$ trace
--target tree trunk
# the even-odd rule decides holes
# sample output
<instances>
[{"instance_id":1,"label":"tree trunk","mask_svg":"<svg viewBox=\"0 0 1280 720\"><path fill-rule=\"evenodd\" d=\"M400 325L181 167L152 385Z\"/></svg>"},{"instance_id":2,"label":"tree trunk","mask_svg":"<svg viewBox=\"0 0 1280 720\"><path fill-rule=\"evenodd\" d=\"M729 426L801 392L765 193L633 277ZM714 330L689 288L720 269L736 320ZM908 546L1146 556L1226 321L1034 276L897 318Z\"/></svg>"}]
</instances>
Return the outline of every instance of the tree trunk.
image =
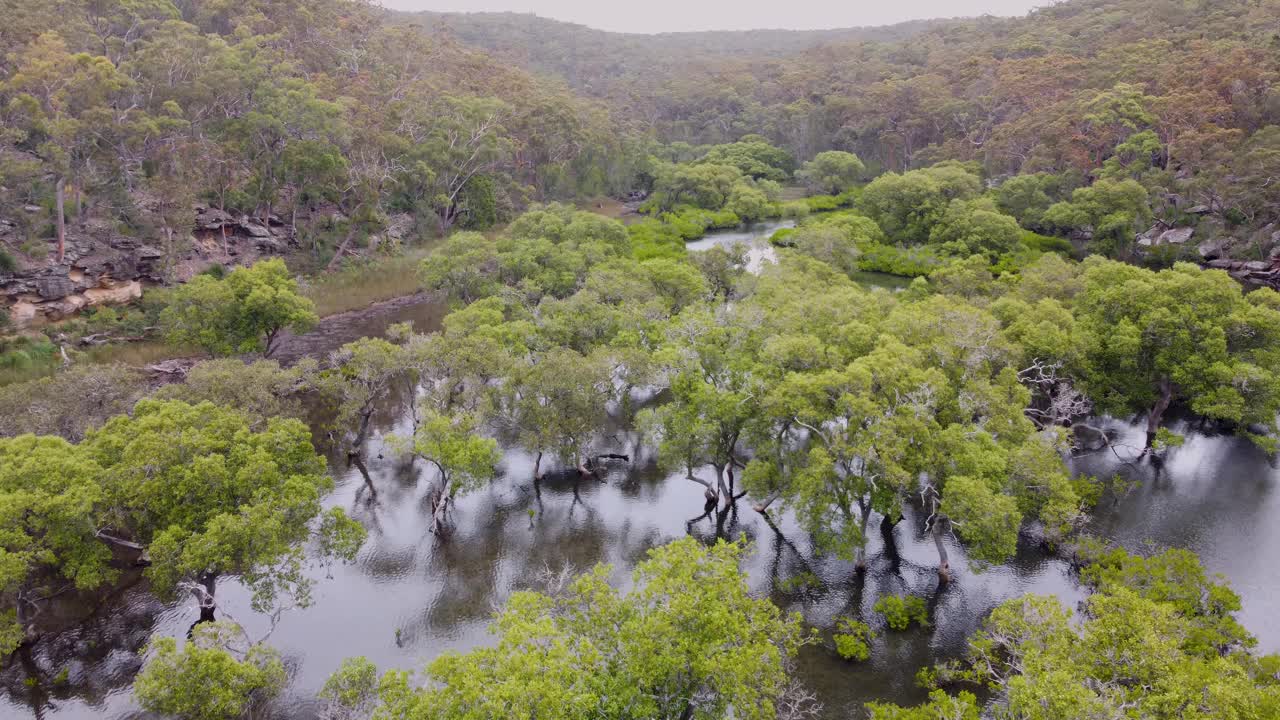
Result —
<instances>
[{"instance_id":1,"label":"tree trunk","mask_svg":"<svg viewBox=\"0 0 1280 720\"><path fill-rule=\"evenodd\" d=\"M56 218L57 237L56 260L59 265L64 261L65 253L65 239L66 235L65 220L65 179L59 177L55 184Z\"/></svg>"},{"instance_id":2,"label":"tree trunk","mask_svg":"<svg viewBox=\"0 0 1280 720\"><path fill-rule=\"evenodd\" d=\"M367 436L373 410L369 409L361 412L361 419L357 435L353 443L353 447L357 450L363 446Z\"/></svg>"},{"instance_id":3,"label":"tree trunk","mask_svg":"<svg viewBox=\"0 0 1280 720\"><path fill-rule=\"evenodd\" d=\"M866 542L867 544L866 532L871 512L871 506L870 502L860 502L860 543L856 551L856 557L855 566L857 570L865 570L867 565Z\"/></svg>"},{"instance_id":4,"label":"tree trunk","mask_svg":"<svg viewBox=\"0 0 1280 720\"><path fill-rule=\"evenodd\" d=\"M329 263L326 267L325 271L330 272L334 271L340 263L342 257L349 247L355 236L357 229L353 220L352 225L343 241L336 250L334 255Z\"/></svg>"},{"instance_id":5,"label":"tree trunk","mask_svg":"<svg viewBox=\"0 0 1280 720\"><path fill-rule=\"evenodd\" d=\"M443 525L448 505L450 501L449 491L450 481L442 476L442 481L440 491L433 508L431 532L438 534Z\"/></svg>"},{"instance_id":6,"label":"tree trunk","mask_svg":"<svg viewBox=\"0 0 1280 720\"><path fill-rule=\"evenodd\" d=\"M370 475L363 461L361 454L357 452L349 455L350 463L356 466L362 477L366 486L369 490L371 495L375 500L377 497L377 490L373 483Z\"/></svg>"},{"instance_id":7,"label":"tree trunk","mask_svg":"<svg viewBox=\"0 0 1280 720\"><path fill-rule=\"evenodd\" d=\"M725 467L720 465L715 465L714 467L716 472L717 480L717 488L720 495L730 498L731 503L732 494L727 490L724 477Z\"/></svg>"},{"instance_id":8,"label":"tree trunk","mask_svg":"<svg viewBox=\"0 0 1280 720\"><path fill-rule=\"evenodd\" d=\"M193 591L198 603L200 611L200 622L212 622L215 618L216 603L215 598L217 576L216 573L203 573L198 580L202 589Z\"/></svg>"},{"instance_id":9,"label":"tree trunk","mask_svg":"<svg viewBox=\"0 0 1280 720\"><path fill-rule=\"evenodd\" d=\"M753 509L757 512L763 514L767 511L768 507L781 496L781 490L775 490L767 497L762 501L756 504Z\"/></svg>"},{"instance_id":10,"label":"tree trunk","mask_svg":"<svg viewBox=\"0 0 1280 720\"><path fill-rule=\"evenodd\" d=\"M931 534L939 556L939 560L938 573L940 582L945 584L950 582L952 578L947 551L945 546L943 534L941 526L943 521L942 517L935 517L931 525Z\"/></svg>"},{"instance_id":11,"label":"tree trunk","mask_svg":"<svg viewBox=\"0 0 1280 720\"><path fill-rule=\"evenodd\" d=\"M1173 388L1171 381L1167 378L1161 378L1158 384L1160 395L1156 403L1151 409L1148 414L1146 438L1146 447L1151 449L1164 414L1172 402Z\"/></svg>"},{"instance_id":12,"label":"tree trunk","mask_svg":"<svg viewBox=\"0 0 1280 720\"><path fill-rule=\"evenodd\" d=\"M543 477L540 469L543 452L539 451L536 457L533 473L535 481L540 481Z\"/></svg>"}]
</instances>

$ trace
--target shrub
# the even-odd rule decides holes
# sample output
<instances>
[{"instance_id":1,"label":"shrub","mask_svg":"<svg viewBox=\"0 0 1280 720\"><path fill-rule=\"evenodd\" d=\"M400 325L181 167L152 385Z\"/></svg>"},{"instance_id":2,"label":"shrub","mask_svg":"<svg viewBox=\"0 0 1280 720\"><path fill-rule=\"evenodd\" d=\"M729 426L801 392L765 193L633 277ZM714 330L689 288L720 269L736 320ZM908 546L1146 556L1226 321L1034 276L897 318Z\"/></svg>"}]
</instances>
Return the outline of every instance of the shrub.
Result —
<instances>
[{"instance_id":1,"label":"shrub","mask_svg":"<svg viewBox=\"0 0 1280 720\"><path fill-rule=\"evenodd\" d=\"M1028 248L1042 252L1054 252L1066 255L1072 254L1074 248L1070 241L1063 238L1043 235L1030 231L1023 231L1022 241Z\"/></svg>"},{"instance_id":2,"label":"shrub","mask_svg":"<svg viewBox=\"0 0 1280 720\"><path fill-rule=\"evenodd\" d=\"M870 641L874 636L868 624L845 617L841 617L837 622L836 632L833 637L837 652L842 658L861 662L870 658Z\"/></svg>"},{"instance_id":3,"label":"shrub","mask_svg":"<svg viewBox=\"0 0 1280 720\"><path fill-rule=\"evenodd\" d=\"M873 609L884 616L887 623L890 628L897 631L905 630L914 622L922 626L929 626L928 611L923 599L916 596L907 596L889 595L881 598L874 604Z\"/></svg>"},{"instance_id":4,"label":"shrub","mask_svg":"<svg viewBox=\"0 0 1280 720\"><path fill-rule=\"evenodd\" d=\"M14 272L17 268L17 263L15 258L9 253L4 250L0 249L0 272L9 273Z\"/></svg>"}]
</instances>

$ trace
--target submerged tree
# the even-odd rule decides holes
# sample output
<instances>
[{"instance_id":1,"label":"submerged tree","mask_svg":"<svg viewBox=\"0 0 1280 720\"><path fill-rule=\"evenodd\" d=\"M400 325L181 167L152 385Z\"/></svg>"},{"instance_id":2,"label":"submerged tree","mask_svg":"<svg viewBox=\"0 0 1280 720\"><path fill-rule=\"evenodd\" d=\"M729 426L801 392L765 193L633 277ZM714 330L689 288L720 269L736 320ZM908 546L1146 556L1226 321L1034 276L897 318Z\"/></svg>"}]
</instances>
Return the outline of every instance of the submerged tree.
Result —
<instances>
[{"instance_id":1,"label":"submerged tree","mask_svg":"<svg viewBox=\"0 0 1280 720\"><path fill-rule=\"evenodd\" d=\"M141 706L148 711L185 720L233 720L247 716L252 710L279 693L284 687L287 679L285 667L278 652L262 644L249 641L241 628L229 622L202 623L193 629L191 638L180 648L176 639L169 637L155 639L148 647L150 659L135 680L133 690Z\"/></svg>"},{"instance_id":2,"label":"submerged tree","mask_svg":"<svg viewBox=\"0 0 1280 720\"><path fill-rule=\"evenodd\" d=\"M137 405L132 416L119 416L89 435L82 446L87 456L101 468L103 495L101 539L144 551L151 562L146 572L154 590L163 596L191 591L206 614L215 610L215 584L222 575L236 574L251 591L255 610L277 612L290 603L306 606L314 581L306 572L309 563L305 543L317 542L319 562L353 559L364 538L364 529L337 508L324 511L319 500L333 486L322 457L315 454L307 427L295 419L271 419L263 430L254 432L246 415L207 403L192 405L183 402L144 400Z\"/></svg>"},{"instance_id":3,"label":"submerged tree","mask_svg":"<svg viewBox=\"0 0 1280 720\"><path fill-rule=\"evenodd\" d=\"M942 665L932 677L944 683L973 682L994 694L988 707L997 717L1048 718L1142 717L1147 718L1268 718L1280 713L1280 656L1257 657L1246 650L1257 642L1235 623L1232 614L1240 608L1238 597L1225 586L1208 581L1194 556L1181 550L1150 558L1138 558L1122 552L1108 553L1084 568L1085 577L1096 590L1083 605L1079 620L1054 597L1030 596L1010 600L997 607L968 645L965 659ZM978 718L974 697L967 692L951 698L936 690L929 705L911 710L876 704L871 717L886 720L934 717ZM963 714L939 715L944 706Z\"/></svg>"},{"instance_id":4,"label":"submerged tree","mask_svg":"<svg viewBox=\"0 0 1280 720\"><path fill-rule=\"evenodd\" d=\"M1148 447L1153 441L1168 409L1183 402L1196 414L1233 424L1239 431L1265 447L1275 448L1275 421L1280 402L1280 296L1266 288L1246 294L1237 282L1225 273L1182 263L1160 273L1094 257L1084 263L1083 290L1075 299L1074 313L1086 336L1084 388L1100 409L1110 412L1144 412Z\"/></svg>"},{"instance_id":5,"label":"submerged tree","mask_svg":"<svg viewBox=\"0 0 1280 720\"><path fill-rule=\"evenodd\" d=\"M743 547L722 543L710 548L686 538L653 550L634 572L635 588L625 594L609 586L610 567L602 566L578 578L562 593L550 596L526 591L513 594L492 625L498 645L478 648L465 654L446 653L428 666L429 685L420 689L411 689L407 672L390 672L381 681L379 716L437 720L455 718L562 718L569 720L596 718L678 718L712 720L729 716L755 720L775 720L790 703L787 664L805 640L798 617L787 617L769 601L751 597L739 566ZM358 703L365 691L347 693Z\"/></svg>"}]
</instances>

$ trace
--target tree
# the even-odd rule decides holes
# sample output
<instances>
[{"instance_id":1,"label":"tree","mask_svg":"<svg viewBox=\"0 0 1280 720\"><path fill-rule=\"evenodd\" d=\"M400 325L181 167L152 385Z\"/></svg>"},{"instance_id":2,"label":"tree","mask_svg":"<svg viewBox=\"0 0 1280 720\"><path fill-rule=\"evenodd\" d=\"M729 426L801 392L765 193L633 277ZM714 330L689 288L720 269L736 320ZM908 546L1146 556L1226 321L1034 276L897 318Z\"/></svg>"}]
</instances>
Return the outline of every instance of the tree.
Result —
<instances>
[{"instance_id":1,"label":"tree","mask_svg":"<svg viewBox=\"0 0 1280 720\"><path fill-rule=\"evenodd\" d=\"M267 358L273 353L280 335L286 328L300 334L313 327L318 320L311 300L299 294L296 281L290 276L283 260L276 258L258 262L254 266L237 268L224 278L216 279L207 275L199 275L173 291L170 303L161 314L161 325L170 344L196 346L218 356L259 351Z\"/></svg>"},{"instance_id":2,"label":"tree","mask_svg":"<svg viewBox=\"0 0 1280 720\"><path fill-rule=\"evenodd\" d=\"M351 451L357 454L362 451L373 414L392 389L396 381L407 372L406 353L405 348L382 339L365 337L345 345L331 355L330 362L334 369L326 378L325 389L338 399L338 426L344 427L356 426L356 432Z\"/></svg>"},{"instance_id":3,"label":"tree","mask_svg":"<svg viewBox=\"0 0 1280 720\"><path fill-rule=\"evenodd\" d=\"M1076 189L1071 200L1054 204L1045 211L1042 221L1046 226L1063 231L1083 231L1088 233L1096 247L1111 257L1125 257L1132 252L1136 233L1146 229L1151 219L1151 211L1148 191L1137 181L1130 179L1118 181L1103 179L1090 186Z\"/></svg>"},{"instance_id":4,"label":"tree","mask_svg":"<svg viewBox=\"0 0 1280 720\"><path fill-rule=\"evenodd\" d=\"M1077 296L1073 311L1088 339L1083 388L1101 410L1114 413L1145 412L1149 447L1169 407L1182 402L1199 415L1228 422L1265 447L1274 447L1275 439L1254 431L1260 426L1274 432L1276 411L1280 409L1280 378L1275 373L1280 345L1280 303L1272 290L1262 290L1245 295L1239 284L1222 271L1201 269L1185 262L1159 273L1095 257L1084 262L1083 291Z\"/></svg>"},{"instance_id":5,"label":"tree","mask_svg":"<svg viewBox=\"0 0 1280 720\"><path fill-rule=\"evenodd\" d=\"M668 211L685 204L712 210L720 209L727 203L734 188L743 178L742 172L735 166L709 163L692 165L667 165L660 168L654 181L653 202L660 211Z\"/></svg>"},{"instance_id":6,"label":"tree","mask_svg":"<svg viewBox=\"0 0 1280 720\"><path fill-rule=\"evenodd\" d=\"M804 183L811 193L837 195L845 192L855 187L866 171L865 166L856 154L840 151L824 151L802 165L801 169L796 173L796 177Z\"/></svg>"},{"instance_id":7,"label":"tree","mask_svg":"<svg viewBox=\"0 0 1280 720\"><path fill-rule=\"evenodd\" d=\"M435 466L440 480L431 493L432 532L441 533L448 509L456 496L476 489L495 474L495 469L501 458L495 440L478 436L479 418L473 413L457 413L451 416L427 408L422 422L412 440L409 452ZM403 442L393 438L388 441L395 446Z\"/></svg>"},{"instance_id":8,"label":"tree","mask_svg":"<svg viewBox=\"0 0 1280 720\"><path fill-rule=\"evenodd\" d=\"M582 475L590 474L590 440L602 430L607 416L607 402L612 388L609 369L601 355L584 356L573 350L554 348L531 359L529 363L517 369L511 383L516 424L520 428L523 442L538 453L534 471L536 480L540 478L542 453L549 450L556 459L578 469Z\"/></svg>"},{"instance_id":9,"label":"tree","mask_svg":"<svg viewBox=\"0 0 1280 720\"><path fill-rule=\"evenodd\" d=\"M1014 218L997 210L994 202L988 199L967 200L953 200L930 231L929 242L940 247L948 253L964 257L977 254L986 256L989 262L995 262L1003 255L1013 252L1023 245L1021 241L1023 231Z\"/></svg>"},{"instance_id":10,"label":"tree","mask_svg":"<svg viewBox=\"0 0 1280 720\"><path fill-rule=\"evenodd\" d=\"M687 478L706 487L708 498L721 497L728 503L734 500L733 475L735 467L746 466L739 454L749 426L758 412L759 398L750 360L759 349L759 339L751 325L750 312L728 308L713 313L701 308L691 308L674 319L668 333L668 344L661 361L665 366L671 398L667 403L642 411L639 421L646 433L658 441L660 459L664 466L686 470ZM708 464L715 470L715 484L697 477L695 471Z\"/></svg>"},{"instance_id":11,"label":"tree","mask_svg":"<svg viewBox=\"0 0 1280 720\"><path fill-rule=\"evenodd\" d=\"M410 689L406 673L389 673L381 683L381 715L410 718L545 718L680 718L706 720L731 716L752 720L773 720L788 688L787 663L805 640L798 617L785 617L769 600L752 598L738 564L744 548L722 542L708 549L688 537L650 551L633 573L635 588L624 594L609 586L610 567L600 566L574 580L564 592L553 595L517 591L491 626L498 639L496 647L480 647L465 654L445 653L426 669L432 683L420 690Z\"/></svg>"},{"instance_id":12,"label":"tree","mask_svg":"<svg viewBox=\"0 0 1280 720\"><path fill-rule=\"evenodd\" d=\"M115 578L110 549L97 538L94 519L100 508L104 493L99 480L100 467L77 448L61 438L24 435L15 439L0 439L0 542L0 655L6 656L22 643L34 637L34 622L48 600L64 589L93 590Z\"/></svg>"},{"instance_id":13,"label":"tree","mask_svg":"<svg viewBox=\"0 0 1280 720\"><path fill-rule=\"evenodd\" d=\"M82 446L88 458L100 467L104 493L99 538L144 551L151 562L146 572L154 591L166 597L181 591L193 593L206 615L215 610L215 583L221 575L234 574L253 592L252 606L259 611L278 611L289 602L306 606L314 580L307 575L306 541L317 542L319 561L352 560L364 537L364 529L338 509L323 510L320 497L333 486L322 459L312 448L308 427L294 419L271 419L262 431L251 431L246 415L207 403L192 405L178 401L143 400L130 416L117 417L87 436Z\"/></svg>"},{"instance_id":14,"label":"tree","mask_svg":"<svg viewBox=\"0 0 1280 720\"><path fill-rule=\"evenodd\" d=\"M760 220L768 214L770 207L769 199L764 192L757 188L743 183L734 186L725 205L725 209L735 214L745 223L750 223Z\"/></svg>"},{"instance_id":15,"label":"tree","mask_svg":"<svg viewBox=\"0 0 1280 720\"><path fill-rule=\"evenodd\" d=\"M997 607L970 641L964 659L942 665L933 676L938 682L981 684L994 694L987 709L1001 716L1028 718L1086 718L1131 716L1157 719L1226 717L1265 718L1280 712L1280 684L1274 677L1280 658L1255 656L1246 651L1256 641L1236 625L1232 613L1239 609L1239 598L1225 586L1207 581L1196 557L1184 551L1172 551L1160 556L1140 559L1122 552L1108 553L1085 565L1084 575L1095 590L1084 604L1079 621L1055 597L1027 596L1010 600ZM938 717L978 717L973 696L965 692L954 698L934 690L930 704L910 711L883 705L873 706L872 717L885 720ZM964 707L964 716L933 714L945 706ZM1214 631L1225 623L1234 627L1232 637L1223 638ZM1204 642L1209 636L1226 642Z\"/></svg>"},{"instance_id":16,"label":"tree","mask_svg":"<svg viewBox=\"0 0 1280 720\"><path fill-rule=\"evenodd\" d=\"M249 643L240 628L231 623L201 623L193 629L191 639L181 648L173 637L158 638L149 644L150 659L135 680L133 690L141 706L147 711L186 720L233 720L247 716L251 709L278 694L283 688L287 679L285 667L278 652L259 643Z\"/></svg>"},{"instance_id":17,"label":"tree","mask_svg":"<svg viewBox=\"0 0 1280 720\"><path fill-rule=\"evenodd\" d=\"M910 171L904 174L889 173L881 176L867 185L859 199L859 207L878 224L891 241L907 244L921 244L928 241L930 233L947 209L951 200L969 200L981 191L981 180L961 166L952 164L942 164L927 169Z\"/></svg>"},{"instance_id":18,"label":"tree","mask_svg":"<svg viewBox=\"0 0 1280 720\"><path fill-rule=\"evenodd\" d=\"M256 430L264 428L272 418L287 417L305 420L308 414L301 397L307 390L315 387L318 373L316 360L307 358L288 368L283 368L273 360L259 360L249 363L237 358L206 360L191 367L183 382L163 386L151 397L164 400L180 400L192 405L209 402L238 410L251 419L251 427ZM128 408L112 414L121 414Z\"/></svg>"},{"instance_id":19,"label":"tree","mask_svg":"<svg viewBox=\"0 0 1280 720\"><path fill-rule=\"evenodd\" d=\"M695 164L705 164L726 165L738 168L744 175L757 180L785 181L790 175L795 165L794 160L786 151L773 145L765 138L759 135L745 135L737 142L710 147L702 158L698 159Z\"/></svg>"},{"instance_id":20,"label":"tree","mask_svg":"<svg viewBox=\"0 0 1280 720\"><path fill-rule=\"evenodd\" d=\"M66 230L65 189L68 182L73 181L89 162L94 152L99 124L110 124L114 119L107 108L113 95L128 86L128 80L107 57L69 52L65 39L56 32L46 32L25 48L17 58L17 69L1 87L5 92L12 95L11 107L22 142L35 150L54 175L57 243L56 263L64 261Z\"/></svg>"}]
</instances>

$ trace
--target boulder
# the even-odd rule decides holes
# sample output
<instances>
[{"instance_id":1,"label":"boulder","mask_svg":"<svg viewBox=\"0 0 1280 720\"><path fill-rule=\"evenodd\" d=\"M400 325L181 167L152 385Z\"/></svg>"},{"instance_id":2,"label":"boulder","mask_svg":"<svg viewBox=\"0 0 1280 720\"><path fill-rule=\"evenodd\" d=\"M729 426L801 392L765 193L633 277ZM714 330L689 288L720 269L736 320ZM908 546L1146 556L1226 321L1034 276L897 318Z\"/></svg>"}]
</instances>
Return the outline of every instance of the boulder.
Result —
<instances>
[{"instance_id":1,"label":"boulder","mask_svg":"<svg viewBox=\"0 0 1280 720\"><path fill-rule=\"evenodd\" d=\"M1197 250L1202 259L1207 260L1214 260L1223 256L1230 242L1228 238L1217 238L1202 243L1197 246Z\"/></svg>"},{"instance_id":2,"label":"boulder","mask_svg":"<svg viewBox=\"0 0 1280 720\"><path fill-rule=\"evenodd\" d=\"M1186 211L1188 214L1201 215L1209 214L1212 210L1208 205L1200 204L1187 209Z\"/></svg>"},{"instance_id":3,"label":"boulder","mask_svg":"<svg viewBox=\"0 0 1280 720\"><path fill-rule=\"evenodd\" d=\"M269 238L273 235L268 227L249 220L246 218L240 222L239 227L249 236L255 238Z\"/></svg>"},{"instance_id":4,"label":"boulder","mask_svg":"<svg viewBox=\"0 0 1280 720\"><path fill-rule=\"evenodd\" d=\"M35 290L43 300L57 300L68 296L75 292L76 286L69 276L58 275L44 275L35 279Z\"/></svg>"},{"instance_id":5,"label":"boulder","mask_svg":"<svg viewBox=\"0 0 1280 720\"><path fill-rule=\"evenodd\" d=\"M1173 244L1183 244L1191 240L1195 232L1195 228L1186 227L1184 228L1176 228L1168 230L1160 234L1156 240L1156 245Z\"/></svg>"}]
</instances>

